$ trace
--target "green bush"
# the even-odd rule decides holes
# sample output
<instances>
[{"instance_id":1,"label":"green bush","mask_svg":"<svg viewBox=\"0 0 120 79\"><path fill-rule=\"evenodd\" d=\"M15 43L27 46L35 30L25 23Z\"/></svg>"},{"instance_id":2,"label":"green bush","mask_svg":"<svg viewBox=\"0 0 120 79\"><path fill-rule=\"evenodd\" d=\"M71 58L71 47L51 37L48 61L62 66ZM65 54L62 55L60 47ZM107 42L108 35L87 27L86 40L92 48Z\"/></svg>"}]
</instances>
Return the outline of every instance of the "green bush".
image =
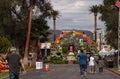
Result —
<instances>
[{"instance_id":1,"label":"green bush","mask_svg":"<svg viewBox=\"0 0 120 79\"><path fill-rule=\"evenodd\" d=\"M62 62L62 58L54 56L55 57L51 57L51 63L54 64L61 64Z\"/></svg>"},{"instance_id":2,"label":"green bush","mask_svg":"<svg viewBox=\"0 0 120 79\"><path fill-rule=\"evenodd\" d=\"M1 37L0 35L0 53L2 54L6 53L8 48L12 46L11 42L5 37Z\"/></svg>"},{"instance_id":3,"label":"green bush","mask_svg":"<svg viewBox=\"0 0 120 79\"><path fill-rule=\"evenodd\" d=\"M45 59L44 62L44 63L57 64L66 64L66 61L64 60L60 57L53 56L55 57L51 57L49 61L49 59Z\"/></svg>"}]
</instances>

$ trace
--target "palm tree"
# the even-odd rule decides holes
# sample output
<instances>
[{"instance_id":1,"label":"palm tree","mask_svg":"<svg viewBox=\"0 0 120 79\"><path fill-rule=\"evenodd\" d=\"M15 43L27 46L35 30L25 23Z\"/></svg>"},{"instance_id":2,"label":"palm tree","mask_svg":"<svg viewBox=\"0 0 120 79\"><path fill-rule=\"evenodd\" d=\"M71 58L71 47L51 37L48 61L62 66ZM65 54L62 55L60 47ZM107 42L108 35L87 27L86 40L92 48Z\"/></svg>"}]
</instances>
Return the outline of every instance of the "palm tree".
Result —
<instances>
[{"instance_id":1,"label":"palm tree","mask_svg":"<svg viewBox=\"0 0 120 79\"><path fill-rule=\"evenodd\" d=\"M33 10L32 12L33 8L33 0L30 0L30 6L29 17L28 30L26 42L24 54L24 61L27 66L28 58L28 51L30 39L31 28L32 22L32 14Z\"/></svg>"},{"instance_id":2,"label":"palm tree","mask_svg":"<svg viewBox=\"0 0 120 79\"><path fill-rule=\"evenodd\" d=\"M54 31L53 36L54 41L55 41L56 35L56 18L59 14L59 12L54 10L52 11L53 23L53 27Z\"/></svg>"},{"instance_id":3,"label":"palm tree","mask_svg":"<svg viewBox=\"0 0 120 79\"><path fill-rule=\"evenodd\" d=\"M28 30L26 41L25 49L24 54L24 61L27 66L28 58L28 53L30 38L31 31L32 23L32 16L33 12L32 14L33 10L33 7L37 5L38 6L40 7L38 7L43 14L41 18L43 17L44 20L45 18L52 15L50 11L49 13L48 10L51 11L53 11L52 7L50 3L49 4L48 0L28 0L30 1L29 12L29 17ZM53 12L53 15L57 14L56 15L58 14L56 10L55 12ZM43 12L46 11L48 12ZM45 5L42 5L43 4ZM44 9L45 9L45 10L44 11ZM49 16L49 14L50 14L50 15Z\"/></svg>"},{"instance_id":4,"label":"palm tree","mask_svg":"<svg viewBox=\"0 0 120 79\"><path fill-rule=\"evenodd\" d=\"M94 31L95 37L95 41L96 43L97 35L97 30L96 32L97 28L97 14L99 11L99 6L95 5L94 5L90 7L89 11L92 13L94 13Z\"/></svg>"}]
</instances>

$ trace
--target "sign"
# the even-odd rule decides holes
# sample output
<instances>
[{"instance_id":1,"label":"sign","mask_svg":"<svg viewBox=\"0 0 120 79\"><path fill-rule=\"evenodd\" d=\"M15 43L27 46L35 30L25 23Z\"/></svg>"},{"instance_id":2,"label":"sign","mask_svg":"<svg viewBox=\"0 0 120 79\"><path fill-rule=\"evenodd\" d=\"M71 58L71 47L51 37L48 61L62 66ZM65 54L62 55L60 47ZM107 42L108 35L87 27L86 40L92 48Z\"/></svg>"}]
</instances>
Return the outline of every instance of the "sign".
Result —
<instances>
[{"instance_id":1,"label":"sign","mask_svg":"<svg viewBox=\"0 0 120 79\"><path fill-rule=\"evenodd\" d=\"M36 62L36 69L43 69L43 62Z\"/></svg>"},{"instance_id":2,"label":"sign","mask_svg":"<svg viewBox=\"0 0 120 79\"><path fill-rule=\"evenodd\" d=\"M51 45L51 43L41 43L41 49L50 49Z\"/></svg>"}]
</instances>

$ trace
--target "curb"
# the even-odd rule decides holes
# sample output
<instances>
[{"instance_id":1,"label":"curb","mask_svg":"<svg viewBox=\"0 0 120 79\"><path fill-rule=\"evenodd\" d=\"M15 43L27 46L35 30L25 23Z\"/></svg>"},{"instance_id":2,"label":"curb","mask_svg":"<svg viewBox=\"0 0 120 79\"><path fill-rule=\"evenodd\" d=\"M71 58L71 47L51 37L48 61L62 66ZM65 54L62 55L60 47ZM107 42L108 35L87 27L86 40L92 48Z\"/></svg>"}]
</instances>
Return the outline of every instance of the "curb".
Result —
<instances>
[{"instance_id":1,"label":"curb","mask_svg":"<svg viewBox=\"0 0 120 79\"><path fill-rule=\"evenodd\" d=\"M118 71L113 70L108 68L105 68L105 69L114 73L120 76L120 72Z\"/></svg>"}]
</instances>

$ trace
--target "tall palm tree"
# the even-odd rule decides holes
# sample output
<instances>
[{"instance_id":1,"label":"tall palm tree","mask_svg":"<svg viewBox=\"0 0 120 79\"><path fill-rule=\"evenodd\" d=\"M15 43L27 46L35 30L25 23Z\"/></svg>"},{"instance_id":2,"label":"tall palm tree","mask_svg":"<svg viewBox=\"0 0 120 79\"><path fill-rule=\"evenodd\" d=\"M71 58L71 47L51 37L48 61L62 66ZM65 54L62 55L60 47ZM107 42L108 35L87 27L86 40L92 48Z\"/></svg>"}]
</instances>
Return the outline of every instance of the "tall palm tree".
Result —
<instances>
[{"instance_id":1,"label":"tall palm tree","mask_svg":"<svg viewBox=\"0 0 120 79\"><path fill-rule=\"evenodd\" d=\"M33 10L33 0L30 0L30 6L29 10L30 8L29 13L29 17L28 30L26 41L25 49L24 54L24 61L27 66L28 58L28 51L30 39L31 28L32 22L32 16L33 12L32 14Z\"/></svg>"},{"instance_id":2,"label":"tall palm tree","mask_svg":"<svg viewBox=\"0 0 120 79\"><path fill-rule=\"evenodd\" d=\"M97 28L97 14L99 11L99 6L95 5L94 5L90 7L89 11L92 13L94 13L94 29L95 41L96 43L97 35L97 30L96 32Z\"/></svg>"},{"instance_id":3,"label":"tall palm tree","mask_svg":"<svg viewBox=\"0 0 120 79\"><path fill-rule=\"evenodd\" d=\"M49 13L48 10L51 11L53 11L51 4L47 1L49 0L28 0L30 1L29 12L29 17L28 30L26 41L25 49L24 54L24 62L27 62L24 64L27 64L28 60L28 53L30 38L30 36L32 24L32 16L33 12L32 14L33 10L33 7L37 5L38 6L40 7L38 7L43 14L41 18L45 19L47 17L52 15L50 11ZM52 14L54 14L57 12L55 11L56 12ZM45 12L46 11L48 12ZM49 16L49 14L50 14L50 15Z\"/></svg>"},{"instance_id":4,"label":"tall palm tree","mask_svg":"<svg viewBox=\"0 0 120 79\"><path fill-rule=\"evenodd\" d=\"M55 10L52 11L53 23L53 28L54 30L53 37L54 42L56 38L56 18L59 14L59 12Z\"/></svg>"}]
</instances>

